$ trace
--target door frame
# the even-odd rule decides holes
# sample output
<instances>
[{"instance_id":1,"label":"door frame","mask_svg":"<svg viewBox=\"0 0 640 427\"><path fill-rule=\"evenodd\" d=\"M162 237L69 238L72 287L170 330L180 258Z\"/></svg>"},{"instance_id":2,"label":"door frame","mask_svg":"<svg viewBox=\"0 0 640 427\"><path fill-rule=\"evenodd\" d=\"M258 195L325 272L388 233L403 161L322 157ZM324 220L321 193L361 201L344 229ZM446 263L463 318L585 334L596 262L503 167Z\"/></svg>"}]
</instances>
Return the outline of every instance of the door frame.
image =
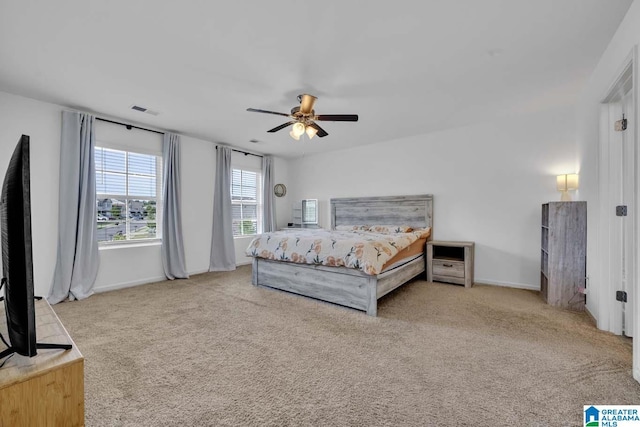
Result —
<instances>
[{"instance_id":1,"label":"door frame","mask_svg":"<svg viewBox=\"0 0 640 427\"><path fill-rule=\"evenodd\" d=\"M618 225L610 200L610 164L609 153L610 131L610 105L631 73L633 116L628 118L634 121L631 134L633 151L633 196L628 205L633 220L632 233L632 253L628 255L632 261L630 295L632 300L633 318L632 328L637 339L633 339L633 376L640 383L640 317L638 313L640 306L640 296L638 290L638 275L640 263L639 238L640 216L637 209L640 198L640 188L638 168L640 161L640 149L638 149L638 89L638 49L635 45L623 63L610 86L601 98L598 167L599 186L598 191L598 201L597 262L599 266L597 274L598 289L597 294L597 324L598 328L622 335L622 312L619 302L615 300L615 292L620 285L609 280L612 276L611 263L609 258L611 237L611 230Z\"/></svg>"}]
</instances>

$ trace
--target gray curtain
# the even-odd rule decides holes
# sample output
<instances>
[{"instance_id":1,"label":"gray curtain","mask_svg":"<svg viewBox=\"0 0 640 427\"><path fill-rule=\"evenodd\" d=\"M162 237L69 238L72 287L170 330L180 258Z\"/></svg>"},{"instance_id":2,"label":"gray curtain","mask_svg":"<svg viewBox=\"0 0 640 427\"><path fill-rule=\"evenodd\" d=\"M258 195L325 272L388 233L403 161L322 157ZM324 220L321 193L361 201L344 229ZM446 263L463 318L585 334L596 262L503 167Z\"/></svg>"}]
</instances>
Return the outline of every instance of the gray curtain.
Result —
<instances>
[{"instance_id":1,"label":"gray curtain","mask_svg":"<svg viewBox=\"0 0 640 427\"><path fill-rule=\"evenodd\" d=\"M93 286L98 272L99 260L97 237L96 210L96 182L94 156L95 138L95 117L87 114L63 111L60 153L59 204L57 259L52 285L47 299L52 305L67 299L83 299L93 294Z\"/></svg>"},{"instance_id":2,"label":"gray curtain","mask_svg":"<svg viewBox=\"0 0 640 427\"><path fill-rule=\"evenodd\" d=\"M263 156L262 161L262 171L263 193L263 232L270 232L276 230L275 211L275 206L273 189L274 185L274 175L273 156Z\"/></svg>"},{"instance_id":3,"label":"gray curtain","mask_svg":"<svg viewBox=\"0 0 640 427\"><path fill-rule=\"evenodd\" d=\"M189 277L186 268L182 231L181 202L180 141L179 136L175 134L165 133L163 137L163 152L164 174L163 178L162 197L164 205L162 225L162 241L161 252L164 271L167 278L171 280L178 278L185 279Z\"/></svg>"},{"instance_id":4,"label":"gray curtain","mask_svg":"<svg viewBox=\"0 0 640 427\"><path fill-rule=\"evenodd\" d=\"M209 271L226 271L235 270L236 266L235 249L232 228L231 182L231 161L232 149L218 145L216 156L216 175L214 191L213 221L211 255Z\"/></svg>"}]
</instances>

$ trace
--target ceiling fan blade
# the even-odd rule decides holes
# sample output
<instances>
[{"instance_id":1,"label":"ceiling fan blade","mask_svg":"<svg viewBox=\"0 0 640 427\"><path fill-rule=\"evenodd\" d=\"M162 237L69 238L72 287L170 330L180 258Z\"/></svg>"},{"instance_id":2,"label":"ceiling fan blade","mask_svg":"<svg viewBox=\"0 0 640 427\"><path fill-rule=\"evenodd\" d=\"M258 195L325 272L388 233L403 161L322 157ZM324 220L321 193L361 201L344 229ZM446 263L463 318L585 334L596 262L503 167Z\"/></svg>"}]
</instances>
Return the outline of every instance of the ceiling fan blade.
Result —
<instances>
[{"instance_id":1,"label":"ceiling fan blade","mask_svg":"<svg viewBox=\"0 0 640 427\"><path fill-rule=\"evenodd\" d=\"M358 121L358 115L356 114L340 114L336 115L317 115L314 119L314 120L325 121L347 121L354 122Z\"/></svg>"},{"instance_id":2,"label":"ceiling fan blade","mask_svg":"<svg viewBox=\"0 0 640 427\"><path fill-rule=\"evenodd\" d=\"M276 127L268 131L268 132L273 133L285 128L297 122L293 121L291 121Z\"/></svg>"},{"instance_id":3,"label":"ceiling fan blade","mask_svg":"<svg viewBox=\"0 0 640 427\"><path fill-rule=\"evenodd\" d=\"M301 99L300 100L300 109L299 111L303 114L310 114L313 109L314 104L317 99L317 97L311 95L305 94L300 95Z\"/></svg>"},{"instance_id":4,"label":"ceiling fan blade","mask_svg":"<svg viewBox=\"0 0 640 427\"><path fill-rule=\"evenodd\" d=\"M309 126L317 130L317 134L315 134L319 137L324 137L328 135L328 133L323 129L315 123L311 123L307 126Z\"/></svg>"},{"instance_id":5,"label":"ceiling fan blade","mask_svg":"<svg viewBox=\"0 0 640 427\"><path fill-rule=\"evenodd\" d=\"M279 115L287 117L291 116L289 114L271 111L259 109L249 108L248 107L247 111L252 112L265 113Z\"/></svg>"}]
</instances>

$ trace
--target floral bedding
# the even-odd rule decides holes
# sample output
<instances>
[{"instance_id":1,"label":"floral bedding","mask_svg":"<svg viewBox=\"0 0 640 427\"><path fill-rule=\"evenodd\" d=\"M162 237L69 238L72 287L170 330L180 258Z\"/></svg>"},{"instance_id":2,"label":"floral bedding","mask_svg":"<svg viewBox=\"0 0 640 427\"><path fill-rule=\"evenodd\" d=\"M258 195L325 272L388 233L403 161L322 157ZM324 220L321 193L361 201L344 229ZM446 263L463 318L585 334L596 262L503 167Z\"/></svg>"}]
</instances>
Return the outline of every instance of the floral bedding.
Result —
<instances>
[{"instance_id":1,"label":"floral bedding","mask_svg":"<svg viewBox=\"0 0 640 427\"><path fill-rule=\"evenodd\" d=\"M377 232L358 230L332 230L303 229L294 231L289 230L262 234L253 239L246 251L248 256L288 262L332 266L342 266L362 270L365 274L375 275L380 273L385 263L401 251L426 234L429 230L415 230L408 232Z\"/></svg>"}]
</instances>

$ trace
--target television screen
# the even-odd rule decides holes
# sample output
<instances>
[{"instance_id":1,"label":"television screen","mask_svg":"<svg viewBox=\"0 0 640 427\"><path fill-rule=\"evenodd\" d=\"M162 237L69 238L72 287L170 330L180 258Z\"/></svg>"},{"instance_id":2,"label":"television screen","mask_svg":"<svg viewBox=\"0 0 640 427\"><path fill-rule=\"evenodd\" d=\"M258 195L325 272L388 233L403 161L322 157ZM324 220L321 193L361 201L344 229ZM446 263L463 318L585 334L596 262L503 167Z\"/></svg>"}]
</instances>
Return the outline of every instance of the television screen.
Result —
<instances>
[{"instance_id":1,"label":"television screen","mask_svg":"<svg viewBox=\"0 0 640 427\"><path fill-rule=\"evenodd\" d=\"M71 344L36 343L36 330L31 228L30 175L30 137L23 134L9 162L0 196L0 235L1 239L4 297L8 336L10 347L0 353L0 359L17 353L31 358L37 354L37 349L71 349ZM0 368L5 363L0 361Z\"/></svg>"},{"instance_id":2,"label":"television screen","mask_svg":"<svg viewBox=\"0 0 640 427\"><path fill-rule=\"evenodd\" d=\"M0 198L0 217L3 277L5 297L5 307L9 340L13 351L19 354L31 357L36 355L35 315L32 252L30 193L29 136L23 135L14 151L9 163L5 177Z\"/></svg>"}]
</instances>

